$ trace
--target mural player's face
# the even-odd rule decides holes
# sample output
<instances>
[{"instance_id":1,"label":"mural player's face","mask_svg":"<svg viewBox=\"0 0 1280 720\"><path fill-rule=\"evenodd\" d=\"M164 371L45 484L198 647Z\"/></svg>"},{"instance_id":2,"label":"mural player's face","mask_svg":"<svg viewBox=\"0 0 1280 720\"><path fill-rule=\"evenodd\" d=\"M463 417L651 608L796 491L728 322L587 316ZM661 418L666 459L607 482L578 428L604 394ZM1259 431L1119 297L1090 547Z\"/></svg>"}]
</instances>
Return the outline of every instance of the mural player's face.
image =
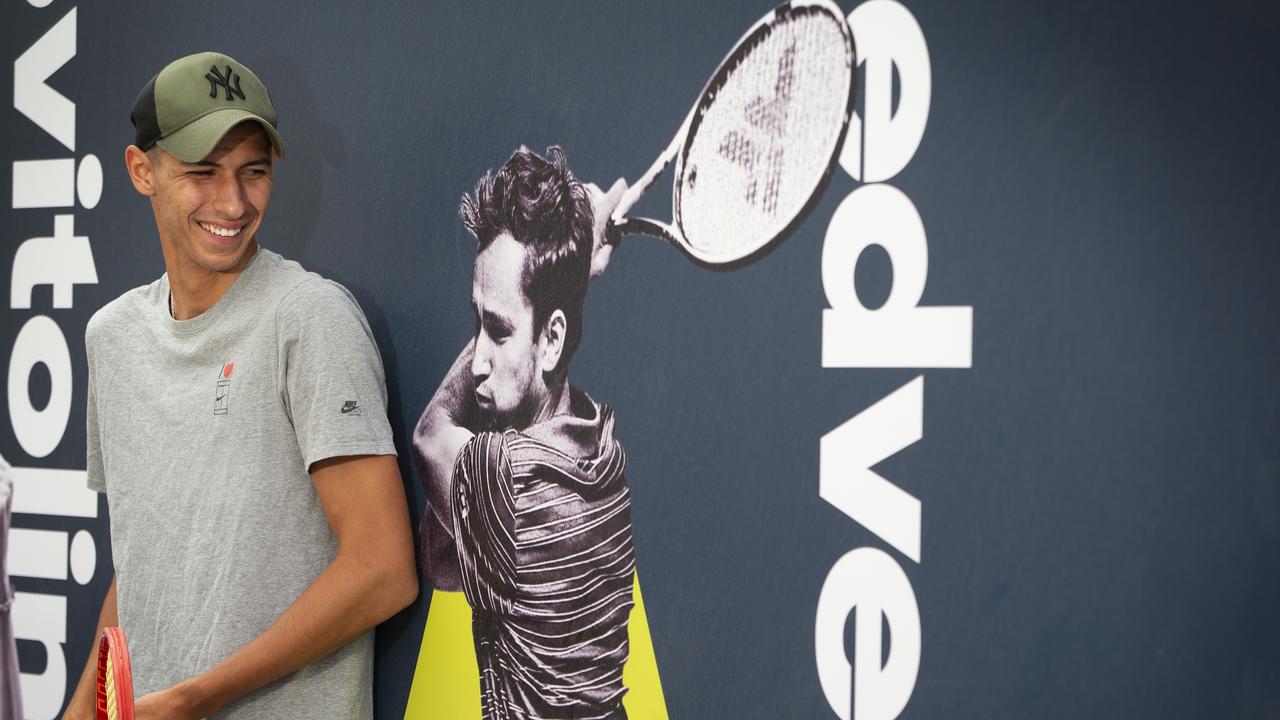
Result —
<instances>
[{"instance_id":1,"label":"mural player's face","mask_svg":"<svg viewBox=\"0 0 1280 720\"><path fill-rule=\"evenodd\" d=\"M534 327L533 308L523 291L520 280L527 250L504 232L476 256L472 301L477 323L474 357L471 368L476 388L476 400L481 410L491 419L496 429L524 429L530 425L537 409L549 393L539 367L541 333Z\"/></svg>"},{"instance_id":2,"label":"mural player's face","mask_svg":"<svg viewBox=\"0 0 1280 720\"><path fill-rule=\"evenodd\" d=\"M211 272L224 272L240 267L263 220L272 192L272 149L265 133L259 125L251 122L236 126L225 135L206 159L197 163L186 163L171 155L160 153L153 171L155 193L151 199L161 239L177 263Z\"/></svg>"}]
</instances>

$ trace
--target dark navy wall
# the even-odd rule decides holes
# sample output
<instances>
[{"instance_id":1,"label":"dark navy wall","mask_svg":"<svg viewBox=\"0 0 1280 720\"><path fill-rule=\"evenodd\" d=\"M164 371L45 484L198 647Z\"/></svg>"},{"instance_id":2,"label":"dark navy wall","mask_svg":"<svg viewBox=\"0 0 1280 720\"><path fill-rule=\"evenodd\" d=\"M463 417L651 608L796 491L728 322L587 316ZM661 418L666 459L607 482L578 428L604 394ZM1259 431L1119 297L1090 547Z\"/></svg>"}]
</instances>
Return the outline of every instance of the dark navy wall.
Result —
<instances>
[{"instance_id":1,"label":"dark navy wall","mask_svg":"<svg viewBox=\"0 0 1280 720\"><path fill-rule=\"evenodd\" d=\"M818 438L917 375L925 375L924 437L876 470L923 501L922 563L897 555L919 602L923 640L919 679L903 717L1274 717L1280 714L1280 398L1272 377L1280 357L1277 222L1276 10L1265 4L908 1L928 43L934 83L928 128L913 161L892 182L916 203L929 237L929 274L923 304L973 306L973 368L961 370L840 370L821 367L822 243L832 212L857 184L838 169L823 199L794 235L762 260L734 273L705 271L649 238L628 238L589 294L584 341L570 378L616 408L628 454L639 571L668 708L674 718L830 717L813 661L817 597L832 563L855 546L890 547L818 497ZM287 148L261 243L347 285L370 317L388 372L392 421L416 520L423 497L405 444L418 415L473 327L468 305L473 243L455 216L459 196L518 146L562 145L577 175L602 184L641 173L667 141L722 55L770 3L362 3L345 7L228 1L214 6L189 2L79 4L77 54L50 82L77 104L77 148L72 154L15 111L0 112L5 160L98 155L106 172L99 206L75 211L77 231L90 236L99 284L76 286L74 310L51 311L49 287L37 287L33 310L6 310L0 333L6 352L29 316L53 314L70 343L76 385L69 431L50 457L26 457L7 422L0 429L0 453L17 466L83 468L84 322L99 305L163 272L153 220L121 168L137 89L172 57L218 48L254 68L273 91ZM77 675L107 575L105 525L20 514L15 527L95 530L101 561L92 584L15 578L18 589L70 597L68 657ZM401 717L427 611L424 598L379 631L378 716ZM57 0L44 10L13 2L3 12L5 67L76 4ZM4 271L21 240L51 232L53 211L4 210ZM892 278L884 253L867 253L855 272L859 293L884 298ZM669 211L659 189L641 207L658 216ZM25 647L23 670L43 667L43 654ZM32 374L31 394L48 394L48 375ZM13 72L0 72L0 96L12 97ZM11 197L9 168L0 173L0 199Z\"/></svg>"}]
</instances>

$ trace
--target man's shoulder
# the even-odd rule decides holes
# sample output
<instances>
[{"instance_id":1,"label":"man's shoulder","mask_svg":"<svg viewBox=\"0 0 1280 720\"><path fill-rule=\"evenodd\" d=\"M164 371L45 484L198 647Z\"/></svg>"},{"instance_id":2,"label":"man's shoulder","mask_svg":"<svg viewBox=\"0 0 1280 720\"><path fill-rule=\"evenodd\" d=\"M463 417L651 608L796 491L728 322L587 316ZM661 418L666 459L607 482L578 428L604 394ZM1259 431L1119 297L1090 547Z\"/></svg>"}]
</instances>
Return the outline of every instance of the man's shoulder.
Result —
<instances>
[{"instance_id":1,"label":"man's shoulder","mask_svg":"<svg viewBox=\"0 0 1280 720\"><path fill-rule=\"evenodd\" d=\"M162 277L148 284L131 289L100 308L89 318L85 332L86 345L92 346L99 343L108 341L122 333L132 332L137 325L147 322L149 315L156 305L157 299L162 293L161 287L163 283Z\"/></svg>"},{"instance_id":2,"label":"man's shoulder","mask_svg":"<svg viewBox=\"0 0 1280 720\"><path fill-rule=\"evenodd\" d=\"M482 467L490 473L495 473L504 466L509 466L509 444L527 436L516 430L504 431L480 431L468 440L459 454L459 466Z\"/></svg>"},{"instance_id":3,"label":"man's shoulder","mask_svg":"<svg viewBox=\"0 0 1280 720\"><path fill-rule=\"evenodd\" d=\"M343 285L316 272L304 269L298 262L286 259L277 254L263 250L268 265L267 282L276 298L276 316L285 323L312 318L324 318L335 312L350 312L353 308L359 312L359 306L354 297Z\"/></svg>"}]
</instances>

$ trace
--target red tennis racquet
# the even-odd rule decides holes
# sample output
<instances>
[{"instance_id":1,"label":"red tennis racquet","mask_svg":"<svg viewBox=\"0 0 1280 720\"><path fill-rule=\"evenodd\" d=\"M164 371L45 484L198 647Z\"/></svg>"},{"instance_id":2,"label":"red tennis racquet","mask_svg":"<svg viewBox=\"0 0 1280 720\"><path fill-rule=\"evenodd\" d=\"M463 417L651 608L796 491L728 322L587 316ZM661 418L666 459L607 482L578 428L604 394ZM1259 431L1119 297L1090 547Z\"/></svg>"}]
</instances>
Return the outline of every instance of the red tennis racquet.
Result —
<instances>
[{"instance_id":1,"label":"red tennis racquet","mask_svg":"<svg viewBox=\"0 0 1280 720\"><path fill-rule=\"evenodd\" d=\"M97 720L134 720L134 699L127 645L124 633L120 627L109 627L104 629L99 645L97 680Z\"/></svg>"}]
</instances>

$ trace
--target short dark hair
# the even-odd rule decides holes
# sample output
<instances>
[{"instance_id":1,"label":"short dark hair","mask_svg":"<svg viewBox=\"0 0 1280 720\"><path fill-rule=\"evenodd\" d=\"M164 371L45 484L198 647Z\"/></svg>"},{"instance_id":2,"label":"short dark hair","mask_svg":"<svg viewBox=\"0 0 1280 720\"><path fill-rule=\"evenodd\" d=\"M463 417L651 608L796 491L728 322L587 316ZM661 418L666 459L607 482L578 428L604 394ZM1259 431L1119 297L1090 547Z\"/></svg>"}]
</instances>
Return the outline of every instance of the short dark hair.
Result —
<instances>
[{"instance_id":1,"label":"short dark hair","mask_svg":"<svg viewBox=\"0 0 1280 720\"><path fill-rule=\"evenodd\" d=\"M547 147L545 159L522 145L495 175L488 172L477 182L473 196L463 195L459 209L460 219L478 241L477 252L481 252L501 234L508 233L527 250L520 286L531 304L536 331L541 331L553 311L559 308L566 316L566 338L558 369L565 367L580 342L582 327L582 310L587 288L593 244L593 209L587 191L569 170L563 151L557 146Z\"/></svg>"}]
</instances>

